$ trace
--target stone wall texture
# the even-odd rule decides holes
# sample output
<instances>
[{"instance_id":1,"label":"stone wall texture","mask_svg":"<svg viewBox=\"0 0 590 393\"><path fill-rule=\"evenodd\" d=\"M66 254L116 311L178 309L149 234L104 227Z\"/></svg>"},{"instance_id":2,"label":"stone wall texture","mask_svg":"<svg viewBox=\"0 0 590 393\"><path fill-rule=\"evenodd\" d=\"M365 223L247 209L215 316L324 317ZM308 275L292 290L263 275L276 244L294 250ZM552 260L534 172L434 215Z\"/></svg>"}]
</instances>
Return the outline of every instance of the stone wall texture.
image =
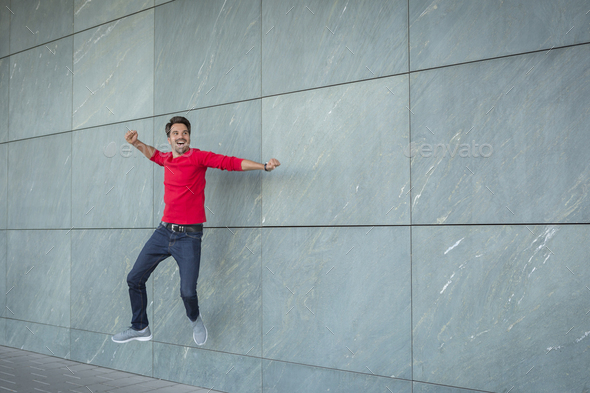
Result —
<instances>
[{"instance_id":1,"label":"stone wall texture","mask_svg":"<svg viewBox=\"0 0 590 393\"><path fill-rule=\"evenodd\" d=\"M587 0L201 0L0 0L0 344L231 393L346 392L462 393L477 392L590 392L590 269L588 264L590 229L590 5ZM164 208L163 170L125 142L126 130L138 130L140 140L166 151L165 123L176 114L192 121L192 147L264 162L275 156L283 165L272 173L208 170L204 237L198 292L209 339L204 347L195 346L179 293L178 268L172 257L160 265L148 282L153 341L116 345L110 337L131 324L126 275L160 219Z\"/></svg>"}]
</instances>

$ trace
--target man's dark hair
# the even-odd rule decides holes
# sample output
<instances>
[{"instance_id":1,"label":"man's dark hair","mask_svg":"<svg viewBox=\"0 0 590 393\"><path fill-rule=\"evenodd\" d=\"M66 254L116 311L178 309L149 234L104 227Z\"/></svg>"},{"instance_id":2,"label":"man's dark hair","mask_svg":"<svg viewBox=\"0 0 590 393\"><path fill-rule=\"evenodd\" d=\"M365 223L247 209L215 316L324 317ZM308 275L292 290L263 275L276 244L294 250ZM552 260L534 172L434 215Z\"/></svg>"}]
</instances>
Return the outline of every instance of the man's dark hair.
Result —
<instances>
[{"instance_id":1,"label":"man's dark hair","mask_svg":"<svg viewBox=\"0 0 590 393\"><path fill-rule=\"evenodd\" d=\"M191 129L191 125L189 121L189 120L184 117L180 116L175 116L170 119L169 123L166 124L165 129L165 131L168 138L169 136L172 125L178 123L184 124L187 128L190 137Z\"/></svg>"}]
</instances>

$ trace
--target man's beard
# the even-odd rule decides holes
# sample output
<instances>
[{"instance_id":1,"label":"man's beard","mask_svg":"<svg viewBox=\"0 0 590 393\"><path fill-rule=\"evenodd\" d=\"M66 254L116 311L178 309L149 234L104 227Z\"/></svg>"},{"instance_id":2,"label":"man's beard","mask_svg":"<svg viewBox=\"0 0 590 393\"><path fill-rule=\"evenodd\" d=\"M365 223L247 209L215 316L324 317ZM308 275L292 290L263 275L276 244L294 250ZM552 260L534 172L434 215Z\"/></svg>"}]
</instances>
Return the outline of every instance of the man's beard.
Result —
<instances>
[{"instance_id":1,"label":"man's beard","mask_svg":"<svg viewBox=\"0 0 590 393\"><path fill-rule=\"evenodd\" d=\"M175 143L175 150L178 154L182 154L189 150L190 146L190 145L187 144L185 140L184 145L180 146L179 147L177 143Z\"/></svg>"}]
</instances>

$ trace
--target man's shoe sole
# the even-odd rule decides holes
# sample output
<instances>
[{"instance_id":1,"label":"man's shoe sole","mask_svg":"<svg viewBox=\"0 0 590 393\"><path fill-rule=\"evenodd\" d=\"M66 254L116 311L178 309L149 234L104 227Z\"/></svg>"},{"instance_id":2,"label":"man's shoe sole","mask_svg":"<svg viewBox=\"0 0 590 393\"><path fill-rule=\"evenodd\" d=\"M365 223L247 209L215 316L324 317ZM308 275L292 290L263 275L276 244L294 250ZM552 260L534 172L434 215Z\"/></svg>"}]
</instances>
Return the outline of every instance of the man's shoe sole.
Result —
<instances>
[{"instance_id":1,"label":"man's shoe sole","mask_svg":"<svg viewBox=\"0 0 590 393\"><path fill-rule=\"evenodd\" d=\"M205 338L204 342L200 344L198 343L197 342L194 336L193 334L193 339L196 344L200 346L205 345L206 341L207 343L208 333L206 326L205 329Z\"/></svg>"},{"instance_id":2,"label":"man's shoe sole","mask_svg":"<svg viewBox=\"0 0 590 393\"><path fill-rule=\"evenodd\" d=\"M112 336L112 341L116 343L127 343L127 342L135 340L140 341L149 341L151 340L153 336L151 335L148 337L136 337L125 340L115 340Z\"/></svg>"}]
</instances>

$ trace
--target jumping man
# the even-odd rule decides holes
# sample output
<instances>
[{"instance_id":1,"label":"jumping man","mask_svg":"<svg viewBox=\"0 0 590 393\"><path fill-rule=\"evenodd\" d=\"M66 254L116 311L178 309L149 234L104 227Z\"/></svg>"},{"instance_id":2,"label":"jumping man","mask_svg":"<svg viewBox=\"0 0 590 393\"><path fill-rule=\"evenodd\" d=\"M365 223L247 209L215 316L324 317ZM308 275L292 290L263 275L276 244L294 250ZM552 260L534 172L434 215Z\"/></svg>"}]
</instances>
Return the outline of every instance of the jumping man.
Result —
<instances>
[{"instance_id":1,"label":"jumping man","mask_svg":"<svg viewBox=\"0 0 590 393\"><path fill-rule=\"evenodd\" d=\"M222 155L190 148L191 125L187 118L178 116L171 118L165 129L172 152L163 153L139 140L137 131L128 131L125 136L126 141L138 149L150 160L164 167L165 205L162 221L144 246L127 278L132 311L131 327L124 331L113 336L112 340L117 343L124 343L132 340L147 341L152 338L147 317L147 299L146 282L159 263L170 256L174 257L179 267L181 296L193 331L193 339L197 345L204 345L207 339L207 331L200 314L196 289L200 263L201 247L201 240L203 233L203 224L206 220L204 204L205 175L207 168L215 168L232 171L264 170L270 172L281 164L274 157L264 164L244 159Z\"/></svg>"}]
</instances>

